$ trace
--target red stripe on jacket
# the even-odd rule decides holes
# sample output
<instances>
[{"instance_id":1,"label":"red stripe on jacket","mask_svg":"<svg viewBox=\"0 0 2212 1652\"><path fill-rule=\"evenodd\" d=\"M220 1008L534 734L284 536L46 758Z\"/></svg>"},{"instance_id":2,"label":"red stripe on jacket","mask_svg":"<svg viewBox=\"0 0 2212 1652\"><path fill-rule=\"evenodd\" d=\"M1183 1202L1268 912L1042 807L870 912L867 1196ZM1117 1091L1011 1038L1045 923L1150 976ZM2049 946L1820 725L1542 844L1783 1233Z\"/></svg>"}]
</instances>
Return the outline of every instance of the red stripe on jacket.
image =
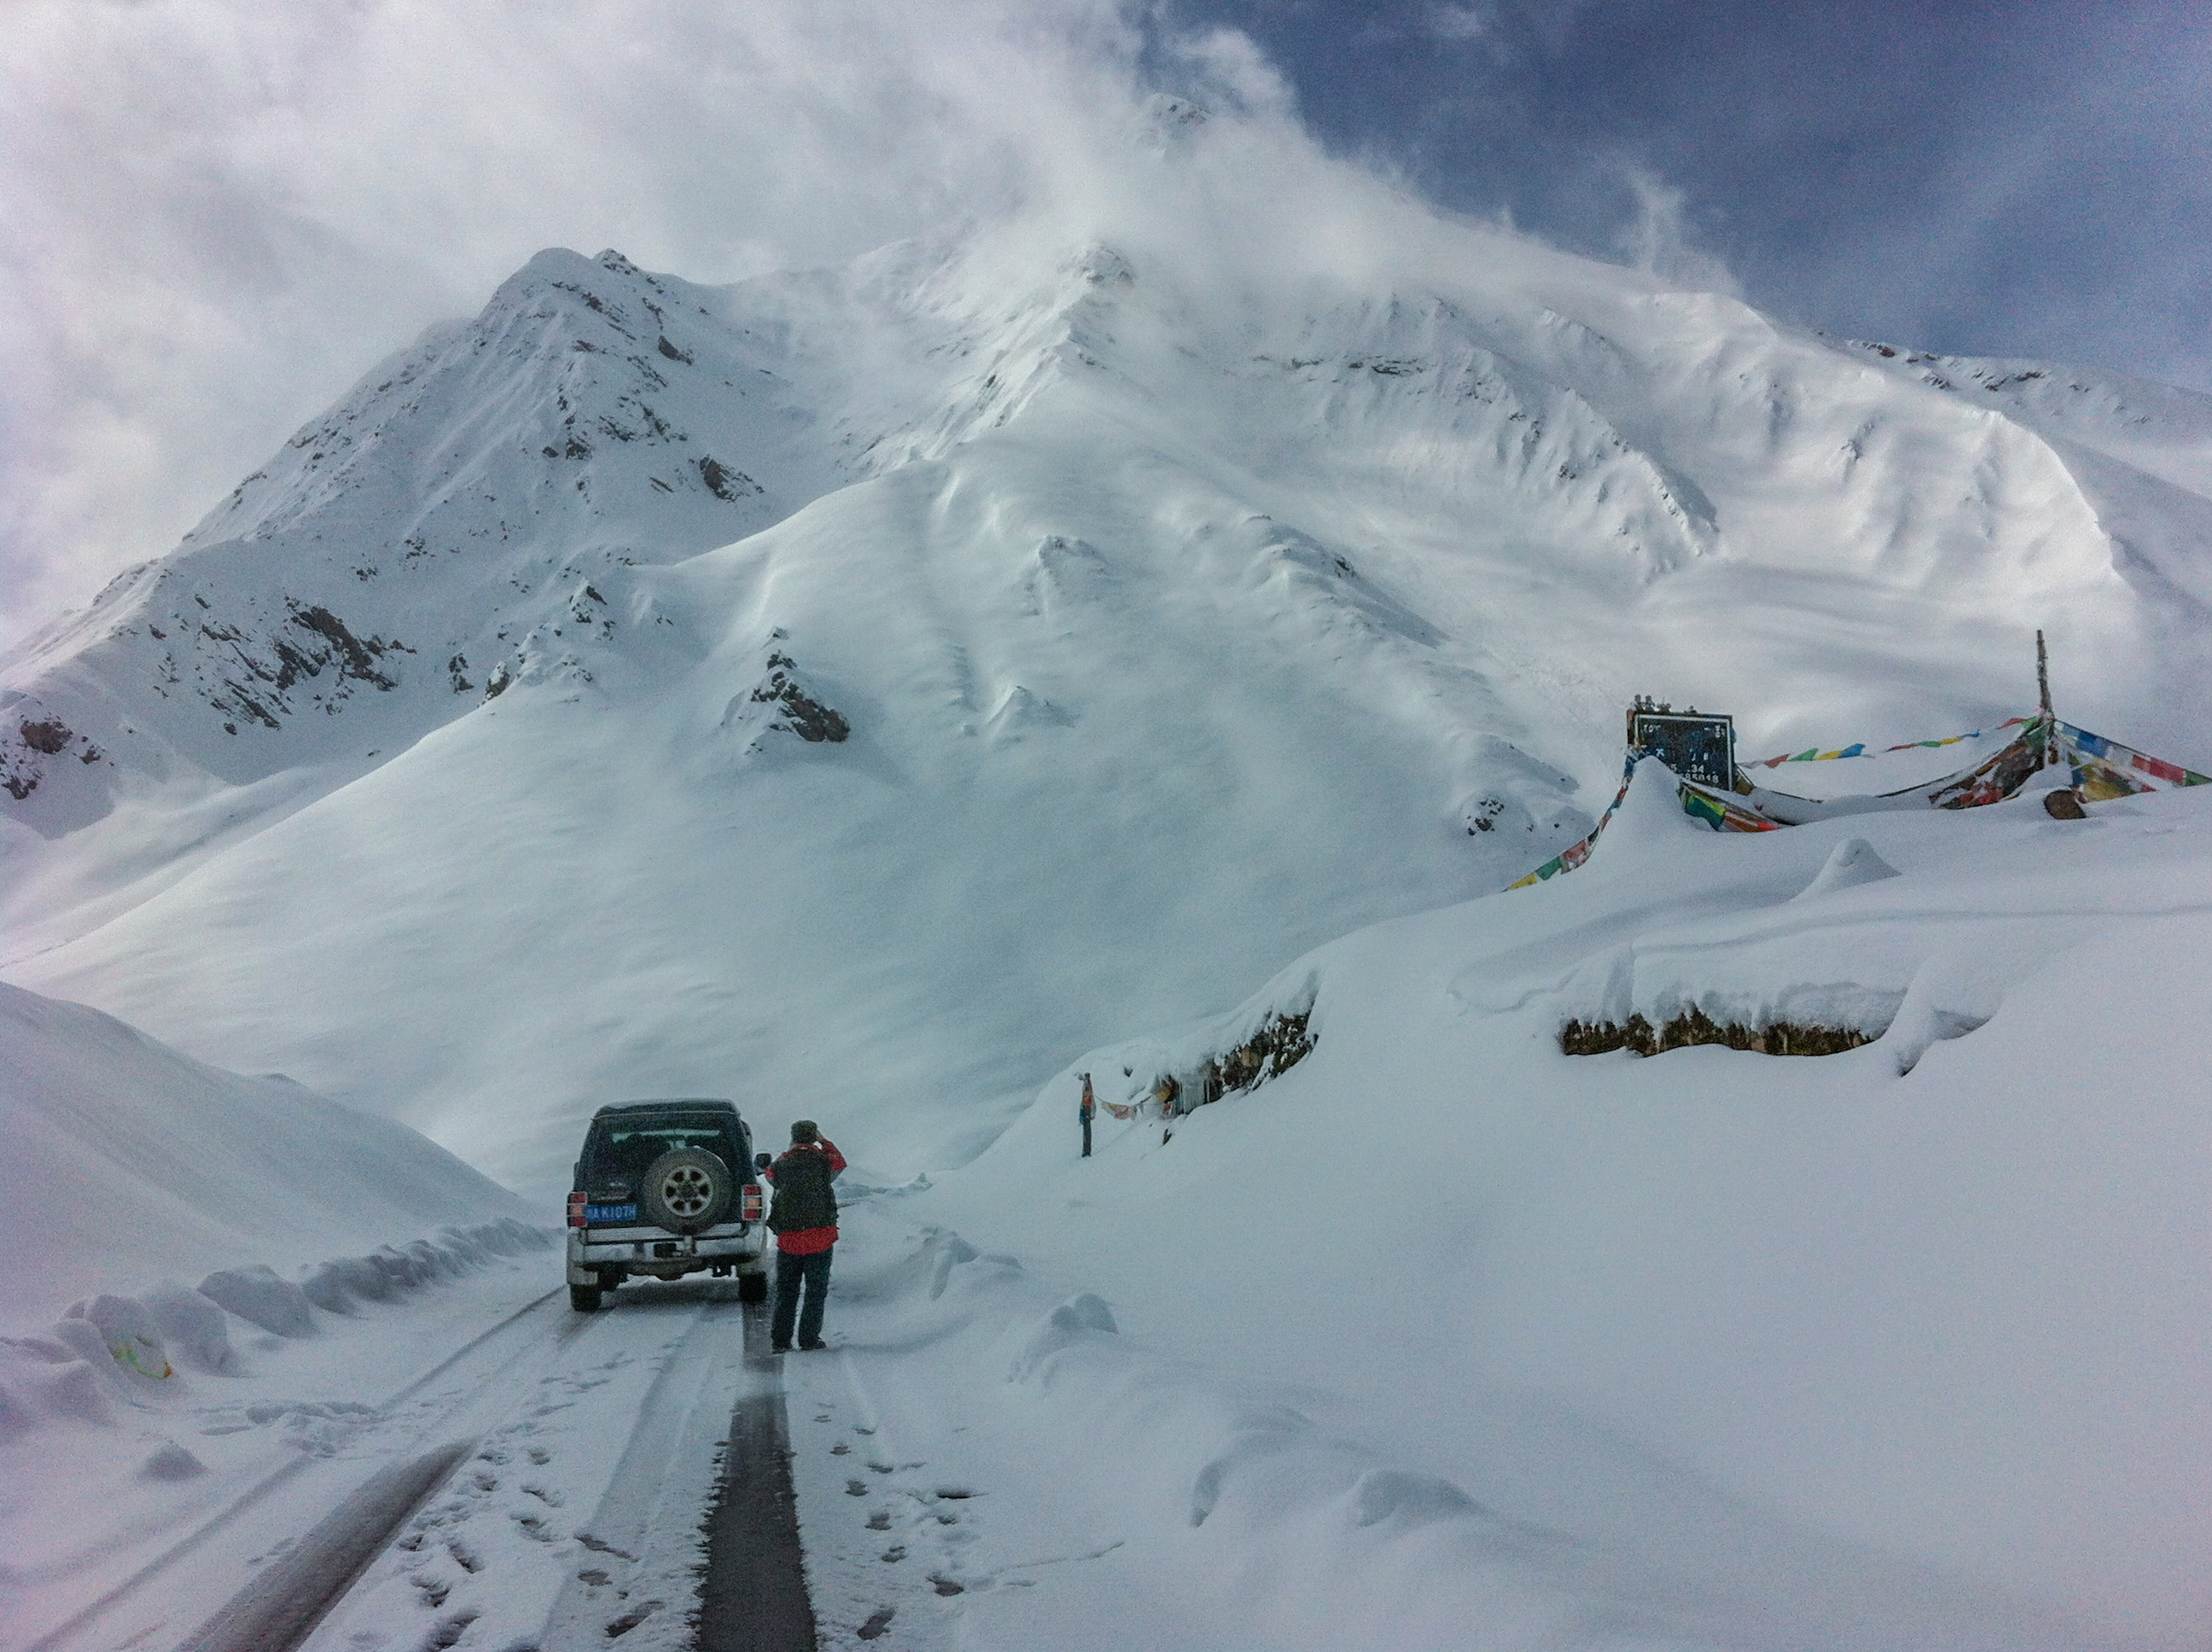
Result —
<instances>
[{"instance_id":1,"label":"red stripe on jacket","mask_svg":"<svg viewBox=\"0 0 2212 1652\"><path fill-rule=\"evenodd\" d=\"M818 1254L832 1248L838 1239L838 1228L832 1226L795 1230L776 1235L776 1248L780 1253L798 1255ZM824 1139L814 1144L795 1144L793 1151L799 1147L810 1147L830 1153L832 1181L847 1167L847 1163L834 1144ZM775 1180L773 1163L763 1173L772 1185Z\"/></svg>"}]
</instances>

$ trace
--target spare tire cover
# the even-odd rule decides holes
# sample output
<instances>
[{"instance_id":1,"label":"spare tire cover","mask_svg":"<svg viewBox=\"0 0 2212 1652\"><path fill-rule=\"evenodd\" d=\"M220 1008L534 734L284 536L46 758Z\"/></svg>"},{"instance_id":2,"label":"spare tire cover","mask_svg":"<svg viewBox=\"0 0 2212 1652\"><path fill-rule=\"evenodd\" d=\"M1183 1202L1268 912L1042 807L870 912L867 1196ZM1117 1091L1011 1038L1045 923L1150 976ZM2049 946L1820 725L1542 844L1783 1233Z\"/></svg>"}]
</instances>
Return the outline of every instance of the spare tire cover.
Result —
<instances>
[{"instance_id":1,"label":"spare tire cover","mask_svg":"<svg viewBox=\"0 0 2212 1652\"><path fill-rule=\"evenodd\" d=\"M695 1234L714 1225L729 1207L734 1187L734 1177L721 1158L702 1148L684 1147L663 1153L648 1166L640 1190L641 1212L648 1221L678 1233Z\"/></svg>"}]
</instances>

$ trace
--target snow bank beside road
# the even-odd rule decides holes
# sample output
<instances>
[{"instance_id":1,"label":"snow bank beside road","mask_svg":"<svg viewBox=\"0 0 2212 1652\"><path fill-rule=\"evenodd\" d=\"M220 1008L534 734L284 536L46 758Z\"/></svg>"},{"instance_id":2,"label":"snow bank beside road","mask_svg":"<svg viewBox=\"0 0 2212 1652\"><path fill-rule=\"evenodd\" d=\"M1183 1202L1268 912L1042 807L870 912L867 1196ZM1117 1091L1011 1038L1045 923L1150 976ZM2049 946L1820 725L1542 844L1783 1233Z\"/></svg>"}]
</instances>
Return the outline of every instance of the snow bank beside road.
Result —
<instances>
[{"instance_id":1,"label":"snow bank beside road","mask_svg":"<svg viewBox=\"0 0 2212 1652\"><path fill-rule=\"evenodd\" d=\"M0 983L0 1138L9 1144L8 1192L0 1226L8 1266L0 1271L0 1330L40 1327L74 1299L171 1275L189 1278L252 1264L285 1269L414 1243L440 1227L520 1222L531 1213L520 1200L411 1129L337 1104L282 1078L250 1079L193 1061L106 1015ZM407 1271L406 1264L368 1260L332 1288L360 1291Z\"/></svg>"},{"instance_id":2,"label":"snow bank beside road","mask_svg":"<svg viewBox=\"0 0 2212 1652\"><path fill-rule=\"evenodd\" d=\"M1165 1376L1085 1378L1082 1422L1103 1479L1153 1473L1191 1503L1220 1497L1193 1546L1235 1513L1259 1568L1317 1521L1325 1474L1301 1472L1306 1513L1269 1465L1342 1453L1329 1498L1367 1510L1382 1486L1420 1487L1420 1538L1369 1554L1358 1513L1315 1571L1366 1593L1378 1566L1401 1577L1372 1643L1416 1643L1462 1600L1458 1545L1520 1553L1506 1570L1573 1600L1621 1600L1692 1644L2195 1645L2212 1613L2203 1575L2212 1417L2200 1376L2212 1363L2203 1019L2212 981L2212 797L2186 793L2096 806L2087 822L2055 822L2031 802L1960 814L1871 817L1748 838L1705 833L1668 808L1662 775L1570 878L1347 936L1279 978L1315 977L1314 1050L1291 1072L1176 1121L1099 1120L1097 1157L1077 1159L1076 1072L1171 1067L1197 1045L1189 1033L1111 1046L1074 1063L991 1151L909 1205L1066 1291L1098 1291L1130 1348L1146 1345L1298 1414L1200 1462L1174 1442ZM1885 999L1897 1006L1884 1037L1845 1054L1808 1059L1703 1047L1647 1058L1561 1054L1564 1020L1722 999L1745 1012ZM1811 889L1846 839L1859 838L1899 876ZM1316 1599L1310 1625L1278 1624L1270 1644L1355 1644ZM1096 1339L1056 1364L1071 1378L1105 1359Z\"/></svg>"}]
</instances>

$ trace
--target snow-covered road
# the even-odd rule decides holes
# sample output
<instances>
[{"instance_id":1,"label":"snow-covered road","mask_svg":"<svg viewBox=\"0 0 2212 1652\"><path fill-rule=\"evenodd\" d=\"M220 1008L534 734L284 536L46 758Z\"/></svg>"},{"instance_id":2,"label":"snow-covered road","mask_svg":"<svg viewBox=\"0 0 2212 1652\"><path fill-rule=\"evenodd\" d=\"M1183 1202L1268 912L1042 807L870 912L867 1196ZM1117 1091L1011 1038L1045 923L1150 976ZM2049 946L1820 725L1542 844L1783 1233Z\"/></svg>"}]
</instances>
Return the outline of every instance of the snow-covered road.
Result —
<instances>
[{"instance_id":1,"label":"snow-covered road","mask_svg":"<svg viewBox=\"0 0 2212 1652\"><path fill-rule=\"evenodd\" d=\"M1763 1524L1735 1539L1787 1573L1770 1588L1669 1576L1650 1544L1595 1543L1483 1501L1343 1418L1358 1397L1243 1373L1183 1339L1122 1332L1109 1303L1081 1288L1082 1257L984 1254L941 1222L951 1188L848 1187L824 1353L774 1357L731 1281L627 1285L599 1315L574 1315L544 1252L331 1316L310 1338L248 1339L238 1373L140 1382L103 1424L56 1423L0 1445L9 1485L34 1489L0 1515L8 1566L0 1641L8 1652L302 1646L316 1652L641 1648L1116 1649L1562 1645L1601 1651L1772 1644L2005 1646L2102 1643L1979 1603L1926 1596L1921 1573L1828 1544L1832 1600L1803 1585L1806 1558ZM813 1626L781 1639L772 1582L792 1547L757 1540L780 1461L787 1460ZM1598 1475L1650 1517L1696 1515L1696 1496ZM1477 1393L1434 1391L1443 1436ZM324 1540L349 1517L368 1541L350 1552ZM405 1475L453 1468L418 1505ZM1913 1585L1877 1611L1863 1585ZM738 1495L716 1498L726 1463Z\"/></svg>"},{"instance_id":2,"label":"snow-covered road","mask_svg":"<svg viewBox=\"0 0 2212 1652\"><path fill-rule=\"evenodd\" d=\"M1269 1493L1277 1471L1330 1508L1366 1466L1201 1369L1121 1339L1103 1300L1062 1291L911 1212L928 1183L848 1191L827 1353L767 1356L762 1312L740 1307L732 1281L628 1285L599 1315L574 1315L544 1252L316 1320L308 1338L247 1337L230 1375L179 1369L159 1382L118 1376L105 1424L55 1422L0 1447L11 1484L36 1488L0 1517L9 1563L0 1645L10 1652L80 1652L117 1648L502 1649L781 1647L772 1582L777 1545L751 1554L759 1496L718 1522L715 1497L726 1458L733 1483L757 1491L787 1449L811 1610L821 1647L1277 1646L1307 1614L1281 1588L1285 1575L1342 1547L1334 1521ZM1375 1610L1395 1584L1339 1552L1318 1587ZM1359 1546L1391 1548L1395 1517L1384 1509ZM1397 1589L1394 1606L1423 1616L1424 1602Z\"/></svg>"},{"instance_id":3,"label":"snow-covered road","mask_svg":"<svg viewBox=\"0 0 2212 1652\"><path fill-rule=\"evenodd\" d=\"M750 1382L744 1359L744 1315L729 1281L643 1287L623 1293L618 1311L590 1318L573 1315L543 1254L324 1324L323 1334L303 1341L260 1338L246 1374L223 1377L184 1373L136 1395L120 1429L48 1429L10 1447L19 1486L27 1475L40 1492L7 1520L11 1600L6 1644L28 1651L228 1643L240 1630L226 1603L250 1601L256 1576L277 1571L308 1533L383 1472L463 1442L466 1460L386 1543L304 1645L318 1648L460 1643L602 1644L619 1621L635 1625L635 1646L685 1644L700 1553L699 1529L734 1406ZM345 1579L310 1575L285 1580L324 1593Z\"/></svg>"},{"instance_id":4,"label":"snow-covered road","mask_svg":"<svg viewBox=\"0 0 2212 1652\"><path fill-rule=\"evenodd\" d=\"M315 1317L309 1336L246 1335L228 1374L179 1367L158 1381L115 1371L98 1421L59 1419L0 1445L9 1482L33 1491L0 1513L7 1561L0 1644L8 1652L82 1652L114 1648L514 1649L793 1647L774 1596L791 1547L760 1533L787 1439L811 1606L823 1647L1083 1644L1143 1621L1146 1644L1220 1644L1216 1601L1189 1623L1165 1582L1189 1568L1128 1556L1135 1515L1049 1392L1052 1356L1110 1332L1111 1315L1093 1297L1070 1313L1012 1256L982 1256L949 1230L906 1217L904 1196L915 1189L849 1189L827 1353L778 1359L765 1352L764 1311L739 1305L733 1280L629 1285L596 1315L573 1313L548 1253L500 1260L464 1277ZM717 1516L725 1457L738 1506Z\"/></svg>"}]
</instances>

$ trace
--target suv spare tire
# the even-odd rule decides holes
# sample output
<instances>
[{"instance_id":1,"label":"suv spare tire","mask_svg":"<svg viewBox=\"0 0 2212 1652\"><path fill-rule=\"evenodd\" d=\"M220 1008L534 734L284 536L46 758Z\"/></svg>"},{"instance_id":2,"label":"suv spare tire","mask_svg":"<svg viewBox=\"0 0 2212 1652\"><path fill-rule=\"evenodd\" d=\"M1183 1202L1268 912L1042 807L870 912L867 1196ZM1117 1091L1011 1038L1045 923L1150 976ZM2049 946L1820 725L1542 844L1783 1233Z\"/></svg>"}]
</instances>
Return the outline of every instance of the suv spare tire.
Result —
<instances>
[{"instance_id":1,"label":"suv spare tire","mask_svg":"<svg viewBox=\"0 0 2212 1652\"><path fill-rule=\"evenodd\" d=\"M684 1147L661 1154L648 1168L639 1191L641 1212L650 1222L672 1231L688 1235L701 1232L718 1222L730 1206L734 1187L734 1178L721 1157L702 1148Z\"/></svg>"}]
</instances>

